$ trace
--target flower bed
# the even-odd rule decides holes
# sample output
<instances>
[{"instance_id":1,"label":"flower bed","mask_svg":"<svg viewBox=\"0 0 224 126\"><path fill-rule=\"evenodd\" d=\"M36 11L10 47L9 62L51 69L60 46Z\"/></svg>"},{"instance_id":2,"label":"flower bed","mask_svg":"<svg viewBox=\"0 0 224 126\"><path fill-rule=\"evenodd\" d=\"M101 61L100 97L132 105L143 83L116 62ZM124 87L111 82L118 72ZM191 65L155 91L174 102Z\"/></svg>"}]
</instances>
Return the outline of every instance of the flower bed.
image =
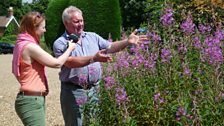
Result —
<instances>
[{"instance_id":1,"label":"flower bed","mask_svg":"<svg viewBox=\"0 0 224 126\"><path fill-rule=\"evenodd\" d=\"M224 31L222 26L218 23L206 23L194 24L193 18L189 12L186 17L182 22L175 22L172 8L166 8L160 19L160 23L159 27L148 26L148 33L149 41L144 42L139 46L133 46L129 51L114 54L114 62L106 65L104 68L104 80L101 86L101 94L100 111L96 121L103 125L141 125L220 125L224 124L224 109L223 102L224 98L223 81L223 51L222 49L224 37Z\"/></svg>"}]
</instances>

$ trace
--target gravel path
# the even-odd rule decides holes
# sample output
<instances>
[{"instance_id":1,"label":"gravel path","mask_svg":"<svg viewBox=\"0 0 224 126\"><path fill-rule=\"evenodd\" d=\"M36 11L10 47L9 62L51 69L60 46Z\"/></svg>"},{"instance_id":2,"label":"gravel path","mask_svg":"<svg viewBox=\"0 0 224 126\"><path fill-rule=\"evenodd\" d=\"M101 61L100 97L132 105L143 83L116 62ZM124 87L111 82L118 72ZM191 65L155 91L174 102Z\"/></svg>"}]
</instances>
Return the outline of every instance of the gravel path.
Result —
<instances>
[{"instance_id":1,"label":"gravel path","mask_svg":"<svg viewBox=\"0 0 224 126\"><path fill-rule=\"evenodd\" d=\"M14 103L16 95L18 92L19 88L19 84L11 72L11 65L12 57L11 53L6 55L0 55L0 87L1 85L0 92L0 126L22 126L22 123L18 117L15 111L14 107ZM48 96L46 98L46 120L47 126L62 126L64 125L60 107L59 95L60 91L60 83L58 77L58 72L61 70L57 69L47 68L46 70L48 79L50 92Z\"/></svg>"}]
</instances>

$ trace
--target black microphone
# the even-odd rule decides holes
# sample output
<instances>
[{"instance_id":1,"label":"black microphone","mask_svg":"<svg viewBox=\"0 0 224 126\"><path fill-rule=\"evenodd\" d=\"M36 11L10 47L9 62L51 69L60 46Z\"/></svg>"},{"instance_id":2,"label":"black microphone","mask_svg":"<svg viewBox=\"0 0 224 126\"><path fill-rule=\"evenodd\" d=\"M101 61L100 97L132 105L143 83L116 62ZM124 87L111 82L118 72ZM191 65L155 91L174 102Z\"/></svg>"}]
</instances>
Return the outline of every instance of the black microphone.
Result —
<instances>
[{"instance_id":1,"label":"black microphone","mask_svg":"<svg viewBox=\"0 0 224 126\"><path fill-rule=\"evenodd\" d=\"M79 38L78 36L74 34L69 34L71 35L66 35L69 41L72 41L73 43L77 43ZM68 42L66 45L66 49L67 49L69 45L68 46Z\"/></svg>"},{"instance_id":2,"label":"black microphone","mask_svg":"<svg viewBox=\"0 0 224 126\"><path fill-rule=\"evenodd\" d=\"M71 41L75 43L77 43L79 38L78 36L74 34L72 34L68 35L69 42L70 41Z\"/></svg>"}]
</instances>

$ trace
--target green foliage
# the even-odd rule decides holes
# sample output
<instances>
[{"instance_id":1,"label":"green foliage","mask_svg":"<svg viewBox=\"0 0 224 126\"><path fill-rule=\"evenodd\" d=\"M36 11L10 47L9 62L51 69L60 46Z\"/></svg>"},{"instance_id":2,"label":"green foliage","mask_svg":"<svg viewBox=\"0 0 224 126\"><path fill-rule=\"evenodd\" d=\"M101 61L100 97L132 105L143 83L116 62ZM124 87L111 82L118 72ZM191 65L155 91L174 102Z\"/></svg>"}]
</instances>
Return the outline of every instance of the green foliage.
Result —
<instances>
[{"instance_id":1,"label":"green foliage","mask_svg":"<svg viewBox=\"0 0 224 126\"><path fill-rule=\"evenodd\" d=\"M146 8L145 11L147 14L147 18L149 22L151 25L154 24L158 24L158 20L161 14L162 8L164 8L164 0L147 0L147 4L148 3Z\"/></svg>"},{"instance_id":2,"label":"green foliage","mask_svg":"<svg viewBox=\"0 0 224 126\"><path fill-rule=\"evenodd\" d=\"M4 42L8 42L14 44L15 44L17 36L15 35L6 35L8 36L4 36L0 38L0 41Z\"/></svg>"},{"instance_id":3,"label":"green foliage","mask_svg":"<svg viewBox=\"0 0 224 126\"><path fill-rule=\"evenodd\" d=\"M81 0L83 1L77 0L71 0L70 3L70 5L74 5L81 9L83 12L84 21L85 25L85 30L88 31L92 31L97 33L103 37L104 38L108 38L109 33L111 33L112 38L115 40L120 38L121 18L119 2L118 0L106 0L108 1L102 0L90 0L92 1L86 0Z\"/></svg>"},{"instance_id":4,"label":"green foliage","mask_svg":"<svg viewBox=\"0 0 224 126\"><path fill-rule=\"evenodd\" d=\"M147 13L145 13L145 9L147 5L147 0L119 0L120 2L121 11L122 15L122 26L126 29L130 28L131 27L138 28L140 25L142 23L146 21L147 21L147 17L148 17Z\"/></svg>"},{"instance_id":5,"label":"green foliage","mask_svg":"<svg viewBox=\"0 0 224 126\"><path fill-rule=\"evenodd\" d=\"M42 37L40 41L40 44L41 48L48 52L49 54L53 55L52 49L48 47L44 37Z\"/></svg>"},{"instance_id":6,"label":"green foliage","mask_svg":"<svg viewBox=\"0 0 224 126\"><path fill-rule=\"evenodd\" d=\"M209 0L202 0L200 1L194 0L190 1L184 1L181 3L174 3L177 5L175 5L177 10L184 10L191 11L194 17L198 17L195 20L196 23L205 23L203 22L213 23L215 26L215 23L222 22L222 21L224 17L224 10L217 5L213 3ZM181 11L178 12L181 13Z\"/></svg>"},{"instance_id":7,"label":"green foliage","mask_svg":"<svg viewBox=\"0 0 224 126\"><path fill-rule=\"evenodd\" d=\"M14 23L10 23L6 29L4 33L4 36L13 35L19 34L18 33L18 26Z\"/></svg>"},{"instance_id":8,"label":"green foliage","mask_svg":"<svg viewBox=\"0 0 224 126\"><path fill-rule=\"evenodd\" d=\"M46 9L49 6L47 6L50 0L34 0L32 4L26 3L22 4L22 0L1 0L0 3L0 15L6 15L9 7L13 7L15 19L16 17L17 21L20 21L21 20L23 15L30 11L38 11L42 13L45 13Z\"/></svg>"},{"instance_id":9,"label":"green foliage","mask_svg":"<svg viewBox=\"0 0 224 126\"><path fill-rule=\"evenodd\" d=\"M33 0L32 4L28 4L32 9L33 10L37 11L41 13L45 13L45 12L47 9L48 5L50 1L51 0Z\"/></svg>"},{"instance_id":10,"label":"green foliage","mask_svg":"<svg viewBox=\"0 0 224 126\"><path fill-rule=\"evenodd\" d=\"M20 19L20 16L21 18L23 14L22 14L20 10L22 9L20 8L23 8L22 4L22 0L1 0L0 3L0 8L1 12L0 10L0 15L6 15L9 7L10 7L10 6L14 8L14 16L19 19Z\"/></svg>"},{"instance_id":11,"label":"green foliage","mask_svg":"<svg viewBox=\"0 0 224 126\"><path fill-rule=\"evenodd\" d=\"M99 122L102 125L108 125L112 126L121 125L123 124L122 119L123 118L121 112L117 111L113 111L119 108L118 107L115 101L114 97L110 97L113 96L114 96L116 92L115 91L107 92L106 90L102 90L101 95L102 99L101 100L102 103L107 103L105 104L100 104L100 109L101 107L99 114L100 119ZM102 85L102 89L106 88L104 87L106 86ZM116 124L113 123L116 122ZM110 107L107 106L109 105Z\"/></svg>"},{"instance_id":12,"label":"green foliage","mask_svg":"<svg viewBox=\"0 0 224 126\"><path fill-rule=\"evenodd\" d=\"M64 26L62 21L62 17L61 17L63 10L67 7L69 0L52 0L48 5L48 9L46 11L46 28L47 32L45 33L45 37L46 43L48 47L52 48L53 43L64 31Z\"/></svg>"}]
</instances>

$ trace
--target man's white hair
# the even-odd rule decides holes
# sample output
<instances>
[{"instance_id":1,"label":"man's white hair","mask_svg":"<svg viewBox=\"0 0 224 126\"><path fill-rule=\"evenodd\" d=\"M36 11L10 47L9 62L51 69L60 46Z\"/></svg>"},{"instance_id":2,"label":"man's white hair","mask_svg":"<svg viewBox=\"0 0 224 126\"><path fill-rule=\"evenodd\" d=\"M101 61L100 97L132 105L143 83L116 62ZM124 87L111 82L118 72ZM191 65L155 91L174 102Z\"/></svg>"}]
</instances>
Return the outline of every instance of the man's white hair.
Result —
<instances>
[{"instance_id":1,"label":"man's white hair","mask_svg":"<svg viewBox=\"0 0 224 126\"><path fill-rule=\"evenodd\" d=\"M78 8L74 6L70 6L66 8L65 8L62 15L62 20L64 24L66 20L67 21L70 20L71 16L70 14L74 12L79 12L82 16L82 11Z\"/></svg>"}]
</instances>

